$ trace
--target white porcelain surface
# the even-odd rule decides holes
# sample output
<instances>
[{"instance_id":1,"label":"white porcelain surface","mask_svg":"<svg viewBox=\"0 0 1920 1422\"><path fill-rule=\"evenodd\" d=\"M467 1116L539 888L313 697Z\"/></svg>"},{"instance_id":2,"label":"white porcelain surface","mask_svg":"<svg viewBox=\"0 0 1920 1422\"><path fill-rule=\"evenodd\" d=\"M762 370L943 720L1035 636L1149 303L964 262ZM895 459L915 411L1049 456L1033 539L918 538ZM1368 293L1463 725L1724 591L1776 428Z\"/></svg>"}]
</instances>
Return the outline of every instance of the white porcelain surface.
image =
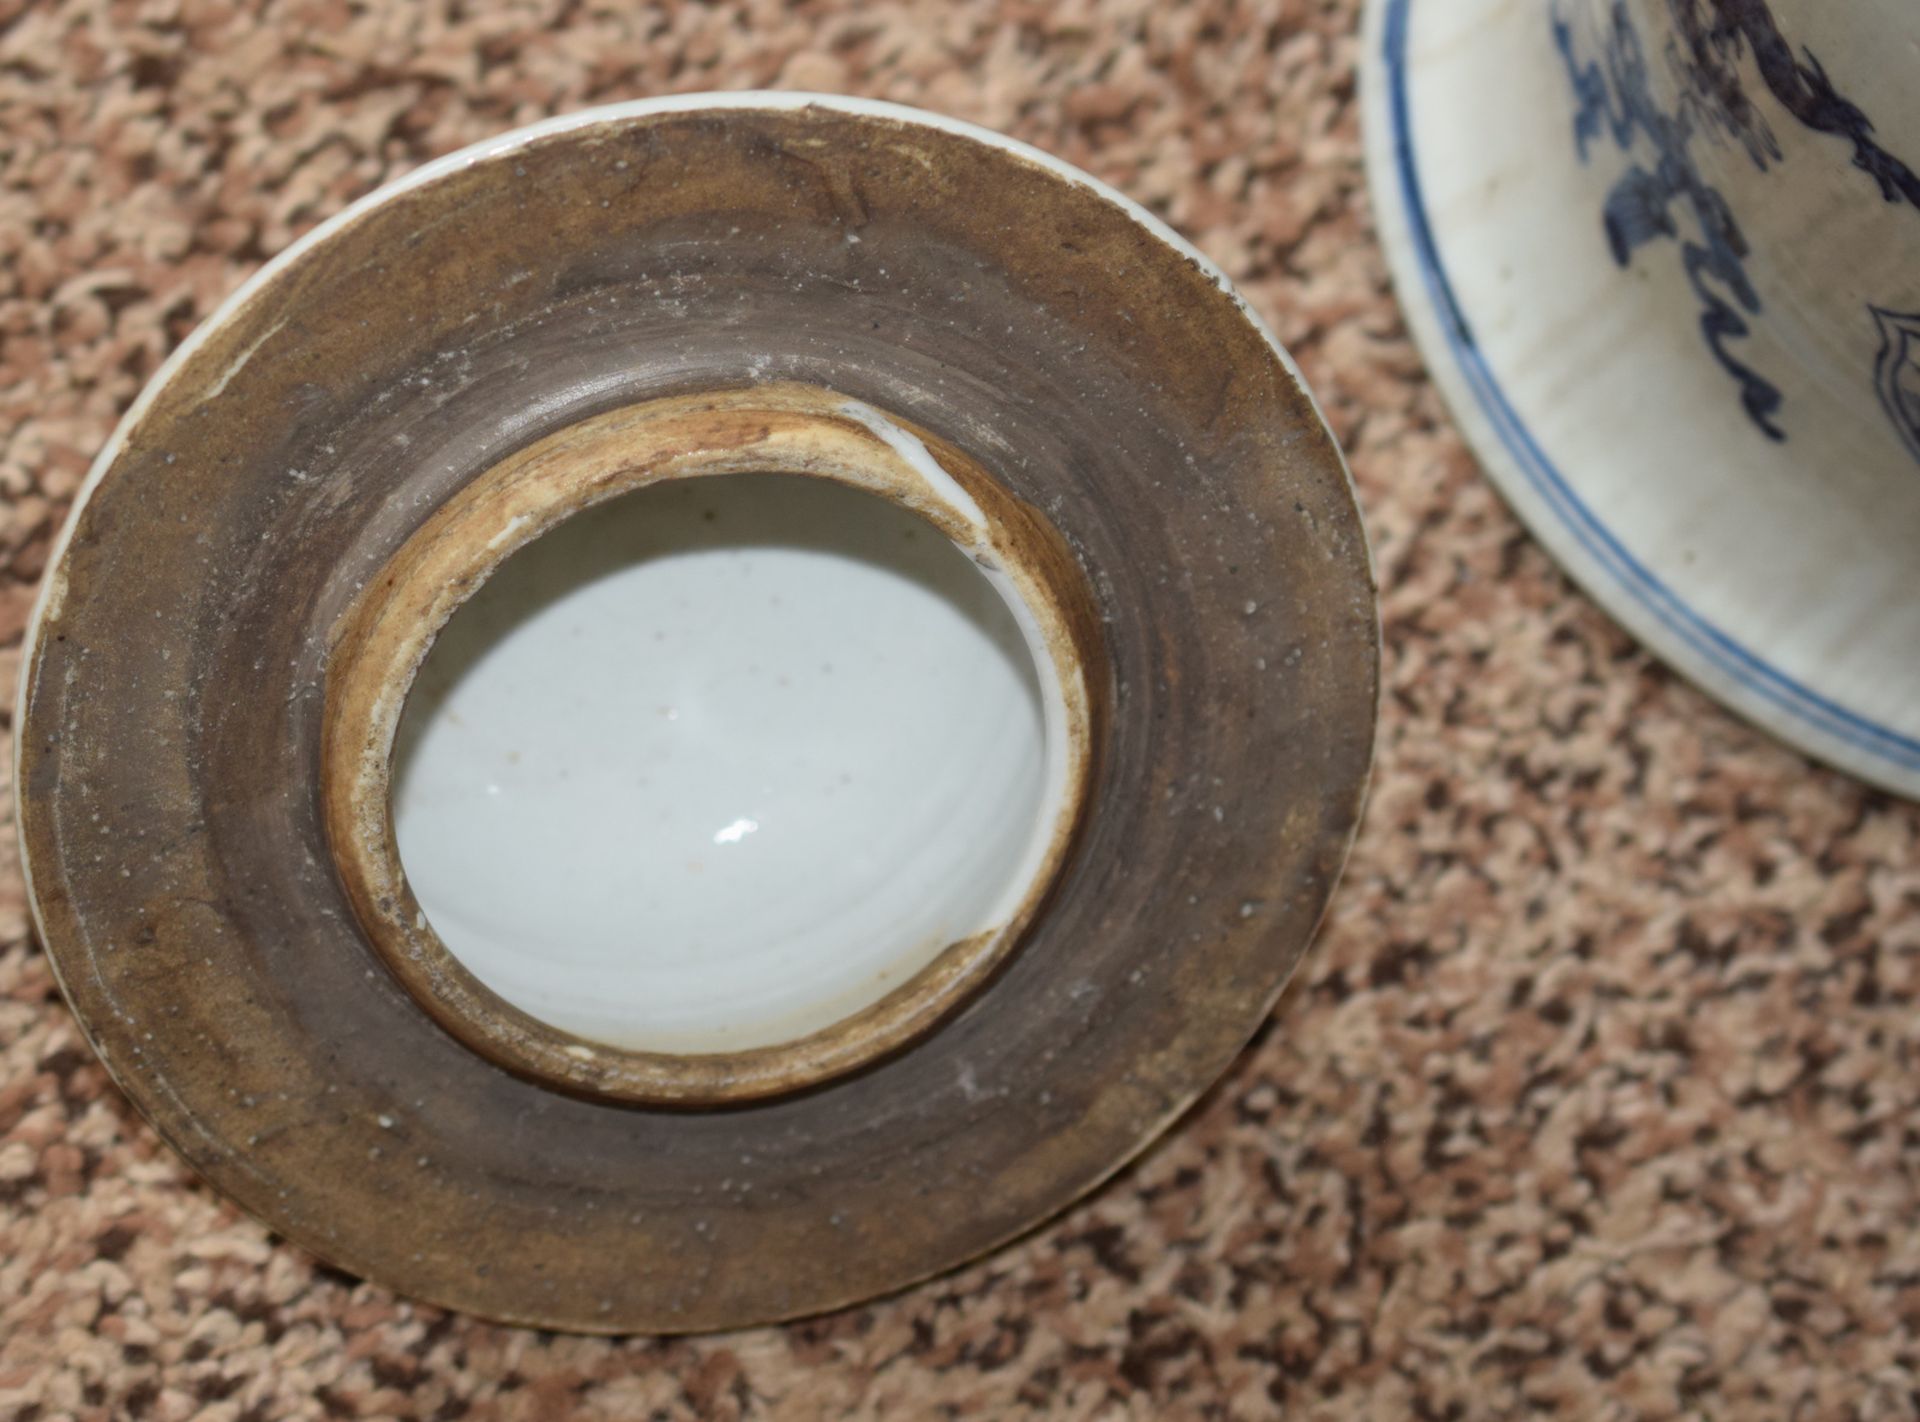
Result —
<instances>
[{"instance_id":1,"label":"white porcelain surface","mask_svg":"<svg viewBox=\"0 0 1920 1422\"><path fill-rule=\"evenodd\" d=\"M1920 8L1900 0L1831 5L1795 0L1374 0L1365 55L1370 170L1384 237L1408 319L1476 452L1519 512L1576 577L1648 644L1731 705L1805 749L1897 791L1920 792L1920 178Z\"/></svg>"},{"instance_id":2,"label":"white porcelain surface","mask_svg":"<svg viewBox=\"0 0 1920 1422\"><path fill-rule=\"evenodd\" d=\"M951 942L1003 924L1029 885L1051 827L1064 775L1036 666L1051 666L987 576L928 523L871 495L814 479L758 474L667 483L586 511L517 554L462 607L434 647L411 697L396 754L395 829L408 880L445 945L489 987L530 1014L595 1041L640 1049L699 1053L771 1045L827 1026L898 986Z\"/></svg>"}]
</instances>

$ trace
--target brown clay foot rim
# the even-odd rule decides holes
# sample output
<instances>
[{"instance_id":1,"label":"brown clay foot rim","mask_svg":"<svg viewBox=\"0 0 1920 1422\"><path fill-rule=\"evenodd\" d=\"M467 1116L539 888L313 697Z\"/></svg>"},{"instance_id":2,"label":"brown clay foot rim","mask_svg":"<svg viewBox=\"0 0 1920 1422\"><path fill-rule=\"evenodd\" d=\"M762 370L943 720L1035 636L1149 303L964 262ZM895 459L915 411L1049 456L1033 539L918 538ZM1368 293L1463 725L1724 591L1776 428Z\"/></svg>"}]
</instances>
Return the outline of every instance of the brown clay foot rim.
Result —
<instances>
[{"instance_id":1,"label":"brown clay foot rim","mask_svg":"<svg viewBox=\"0 0 1920 1422\"><path fill-rule=\"evenodd\" d=\"M972 1257L1046 1217L1125 1163L1224 1069L1264 1016L1310 938L1351 840L1370 763L1378 630L1364 537L1340 456L1286 360L1210 271L1135 208L1031 151L908 110L779 96L709 96L586 114L445 162L352 211L264 273L165 370L114 439L57 559L27 656L20 725L20 823L42 935L81 1024L125 1089L198 1170L275 1228L344 1267L417 1297L505 1319L601 1331L711 1329L818 1311L892 1289ZM829 399L855 401L918 433L943 469L1029 532L1085 680L1084 781L1073 826L1031 921L866 1052L733 1094L687 1077L578 1080L506 1053L402 971L342 844L380 845L377 793L367 835L344 834L327 746L364 634L366 591L514 461L636 410Z\"/></svg>"}]
</instances>

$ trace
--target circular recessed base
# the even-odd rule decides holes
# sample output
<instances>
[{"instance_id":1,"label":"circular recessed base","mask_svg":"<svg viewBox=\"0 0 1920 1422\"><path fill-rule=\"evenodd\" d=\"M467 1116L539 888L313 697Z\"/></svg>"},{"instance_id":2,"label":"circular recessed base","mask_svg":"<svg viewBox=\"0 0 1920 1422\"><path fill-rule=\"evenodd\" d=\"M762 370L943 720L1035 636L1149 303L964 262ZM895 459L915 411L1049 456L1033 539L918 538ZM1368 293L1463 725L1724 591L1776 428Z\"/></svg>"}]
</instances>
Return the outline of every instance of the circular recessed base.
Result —
<instances>
[{"instance_id":1,"label":"circular recessed base","mask_svg":"<svg viewBox=\"0 0 1920 1422\"><path fill-rule=\"evenodd\" d=\"M1669 236L1651 234L1624 264L1609 244L1609 193L1632 166L1657 162L1638 138L1594 120L1585 141L1575 122L1583 86L1639 75L1660 90L1667 61L1623 67L1610 5L1517 5L1501 0L1373 0L1363 58L1369 169L1381 235L1408 323L1475 454L1518 514L1575 579L1653 651L1728 706L1804 751L1894 792L1920 796L1920 601L1913 572L1920 537L1920 465L1874 397L1874 362L1886 339L1865 302L1845 304L1850 319L1812 339L1800 329L1799 260L1832 261L1826 212L1852 201L1885 208L1841 137L1808 134L1749 72L1750 90L1782 137L1786 164L1819 165L1836 186L1831 205L1781 214L1734 185L1736 220L1769 238L1737 275L1754 283L1760 310L1715 344L1702 335L1703 299L1729 300L1723 274L1695 289L1684 244L1701 240L1687 203L1674 201ZM1729 361L1762 373L1782 396L1775 441L1756 422ZM1743 154L1696 136L1702 164L1745 164ZM1920 212L1886 209L1889 220L1911 219L1920 242ZM1649 31L1640 48L1664 56L1664 37ZM1766 181L1801 182L1781 166Z\"/></svg>"},{"instance_id":2,"label":"circular recessed base","mask_svg":"<svg viewBox=\"0 0 1920 1422\"><path fill-rule=\"evenodd\" d=\"M1085 807L1098 718L1086 680L1104 661L1089 594L1059 536L954 446L856 400L814 387L789 384L660 399L598 415L557 431L475 477L422 524L344 614L331 655L321 790L334 857L360 920L392 973L454 1035L500 1064L559 1086L629 1101L711 1105L812 1086L899 1048L958 1006L1013 948L1061 867ZM516 1005L448 949L403 871L392 803L393 750L407 696L434 640L459 608L515 553L581 511L642 490L752 473L825 481L890 503L966 554L997 586L1039 677L1039 740L1050 749L1036 768L1037 795L1011 803L1012 825L978 824L960 852L985 847L989 882L979 884L958 855L914 875L913 823L845 826L841 840L815 832L822 862L775 903L695 899L736 913L765 936L689 961L684 941L649 955L560 940L483 960L525 995L570 993L576 1014L592 1006L592 973L603 975L604 1031L583 1035ZM959 793L996 764L967 741L927 748L944 761L895 771ZM796 726L787 716L780 773L819 774L793 758L836 727ZM909 852L879 878L848 860L879 832ZM848 607L840 636L855 642L900 607ZM838 894L837 917L820 924L817 898L850 870L864 875L864 894ZM651 920L636 904L623 927L641 936L676 924L672 906ZM754 816L732 816L705 848L739 838ZM862 914L902 938L863 942ZM704 874L704 860L665 866L676 874ZM978 766L955 763L963 749L975 749ZM678 653L697 670L704 648ZM777 714L761 708L742 728ZM894 676L926 674L906 664ZM1011 831L1011 855L996 853Z\"/></svg>"},{"instance_id":3,"label":"circular recessed base","mask_svg":"<svg viewBox=\"0 0 1920 1422\"><path fill-rule=\"evenodd\" d=\"M984 935L1010 918L1036 871L1063 768L1050 762L1043 685L1019 618L982 567L916 513L832 480L758 474L675 481L617 497L574 516L506 561L449 620L420 669L396 739L393 774L395 837L410 886L439 938L484 984L527 1014L593 1042L666 1053L724 1053L781 1044L826 1028L908 981L947 946Z\"/></svg>"},{"instance_id":4,"label":"circular recessed base","mask_svg":"<svg viewBox=\"0 0 1920 1422\"><path fill-rule=\"evenodd\" d=\"M711 1330L834 1308L949 1268L1027 1230L1120 1168L1213 1082L1260 1025L1312 936L1352 840L1372 753L1379 634L1365 540L1342 459L1293 369L1212 268L1147 214L1056 161L969 127L891 107L789 95L726 95L626 105L529 130L437 164L315 232L250 284L171 360L104 453L59 551L25 657L18 736L21 836L43 940L81 1024L122 1086L197 1170L292 1241L414 1297L499 1318L595 1332ZM989 517L992 487L1057 531L1065 584L1085 587L1104 660L1084 670L1090 705L1103 706L1079 832L1019 943L928 1031L808 1087L703 1108L624 1099L474 1049L402 982L335 861L337 846L360 846L364 875L390 871L365 800L322 794L337 695L377 578L503 464L622 412L780 385L831 391L916 436ZM887 425L833 427L864 449ZM992 476L983 498L948 449Z\"/></svg>"}]
</instances>

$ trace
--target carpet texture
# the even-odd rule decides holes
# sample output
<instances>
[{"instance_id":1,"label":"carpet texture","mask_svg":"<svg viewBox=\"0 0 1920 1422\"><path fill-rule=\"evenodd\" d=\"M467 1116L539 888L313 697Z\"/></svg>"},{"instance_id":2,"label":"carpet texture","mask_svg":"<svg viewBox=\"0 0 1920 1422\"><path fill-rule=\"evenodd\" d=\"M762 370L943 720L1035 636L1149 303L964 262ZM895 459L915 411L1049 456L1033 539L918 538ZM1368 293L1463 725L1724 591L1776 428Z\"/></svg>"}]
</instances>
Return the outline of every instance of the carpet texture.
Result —
<instances>
[{"instance_id":1,"label":"carpet texture","mask_svg":"<svg viewBox=\"0 0 1920 1422\"><path fill-rule=\"evenodd\" d=\"M800 1325L684 1341L570 1339L497 1327L413 1305L319 1265L212 1196L155 1138L87 1051L31 938L10 832L0 848L0 1419L631 1418L1709 1416L1884 1419L1920 1415L1920 814L1780 750L1654 664L1566 583L1481 479L1426 378L1391 300L1362 182L1353 0L1170 4L1155 0L626 5L606 0L318 0L257 8L222 0L0 1L0 642L0 691L10 706L21 631L54 528L115 419L172 346L265 258L375 184L473 139L582 105L674 91L765 86L841 90L916 103L1006 130L1088 168L1164 214L1226 268L1295 354L1350 454L1375 541L1386 625L1384 732L1369 819L1317 950L1251 1051L1157 1149L1092 1199L1000 1255L895 1298Z\"/></svg>"}]
</instances>

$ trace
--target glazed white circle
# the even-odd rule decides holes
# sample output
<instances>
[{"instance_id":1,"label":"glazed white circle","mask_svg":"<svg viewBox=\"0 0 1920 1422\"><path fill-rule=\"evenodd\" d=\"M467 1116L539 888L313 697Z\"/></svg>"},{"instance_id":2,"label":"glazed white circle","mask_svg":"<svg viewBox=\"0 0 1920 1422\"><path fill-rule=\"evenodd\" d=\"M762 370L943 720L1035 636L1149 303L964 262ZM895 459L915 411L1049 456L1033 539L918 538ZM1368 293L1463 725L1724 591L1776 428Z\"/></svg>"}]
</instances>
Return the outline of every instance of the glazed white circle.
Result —
<instances>
[{"instance_id":1,"label":"glazed white circle","mask_svg":"<svg viewBox=\"0 0 1920 1422\"><path fill-rule=\"evenodd\" d=\"M448 950L488 988L534 1018L595 1043L644 1051L706 1053L776 1045L826 1028L895 990L948 947L1007 922L1040 868L1063 791L1065 754L1050 734L1038 668L1052 661L1025 633L1017 601L926 520L877 496L833 482L766 473L663 483L588 509L516 553L463 605L439 636L411 691L394 758L394 825L405 872L423 911Z\"/></svg>"}]
</instances>

